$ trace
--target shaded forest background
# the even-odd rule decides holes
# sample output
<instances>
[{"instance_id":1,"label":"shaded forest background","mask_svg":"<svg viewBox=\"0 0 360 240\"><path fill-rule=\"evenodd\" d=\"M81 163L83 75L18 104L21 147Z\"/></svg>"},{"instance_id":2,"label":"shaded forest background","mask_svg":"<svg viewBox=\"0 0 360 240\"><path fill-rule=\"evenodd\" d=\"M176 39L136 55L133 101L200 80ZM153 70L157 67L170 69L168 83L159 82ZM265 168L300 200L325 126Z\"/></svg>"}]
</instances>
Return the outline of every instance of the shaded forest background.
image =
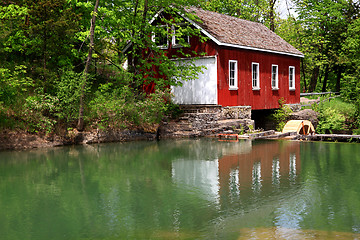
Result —
<instances>
[{"instance_id":1,"label":"shaded forest background","mask_svg":"<svg viewBox=\"0 0 360 240\"><path fill-rule=\"evenodd\" d=\"M159 50L148 36L158 31L169 31L151 26L149 22L159 9L164 8L169 12L181 12L191 19L196 18L181 10L185 6L195 6L264 24L305 54L301 64L301 92L318 92L333 91L340 92L342 101L351 105L351 128L355 129L359 128L360 92L360 1L344 0L294 0L287 16L280 18L277 9L278 0L202 0L198 1L136 0L0 0L0 130L16 129L47 134L65 131L76 127L81 130L88 128L125 128L140 127L146 129L159 122L166 116L176 113L176 106L165 100L170 98L168 87L181 84L175 80L180 76L187 76L194 79L199 69L191 62L180 69ZM181 35L199 35L199 31L186 25L180 27L176 34ZM157 85L155 93L150 96L144 95L143 86L152 81ZM151 69L157 67L165 78L158 78ZM130 40L133 44L131 49L124 54L123 50ZM128 70L124 70L123 63L128 56ZM174 18L170 25L182 20ZM79 127L79 118L83 119L83 124Z\"/></svg>"}]
</instances>

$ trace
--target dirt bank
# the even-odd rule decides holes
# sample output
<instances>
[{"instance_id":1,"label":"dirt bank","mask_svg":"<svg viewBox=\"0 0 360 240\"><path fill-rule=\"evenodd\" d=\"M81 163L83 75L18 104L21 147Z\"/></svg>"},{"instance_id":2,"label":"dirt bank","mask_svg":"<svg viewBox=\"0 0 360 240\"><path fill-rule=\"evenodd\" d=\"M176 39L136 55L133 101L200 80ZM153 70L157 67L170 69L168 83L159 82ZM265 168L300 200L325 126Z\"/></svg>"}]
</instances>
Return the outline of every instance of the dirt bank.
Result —
<instances>
[{"instance_id":1,"label":"dirt bank","mask_svg":"<svg viewBox=\"0 0 360 240\"><path fill-rule=\"evenodd\" d=\"M135 140L152 140L156 139L156 133L149 133L142 130L111 130L101 131L96 129L91 131L79 132L75 130L68 131L66 134L60 135L53 135L33 134L22 131L4 131L0 133L0 150L18 150L35 148L52 147L68 145L81 144L101 143L110 142L117 142Z\"/></svg>"}]
</instances>

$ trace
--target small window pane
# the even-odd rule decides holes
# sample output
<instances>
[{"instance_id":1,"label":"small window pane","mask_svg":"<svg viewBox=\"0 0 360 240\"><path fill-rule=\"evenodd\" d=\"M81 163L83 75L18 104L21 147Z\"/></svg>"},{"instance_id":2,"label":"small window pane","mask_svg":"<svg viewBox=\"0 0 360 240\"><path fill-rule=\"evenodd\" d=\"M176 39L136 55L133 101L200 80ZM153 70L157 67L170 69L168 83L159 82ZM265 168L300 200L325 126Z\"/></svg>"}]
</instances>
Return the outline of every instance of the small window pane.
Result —
<instances>
[{"instance_id":1,"label":"small window pane","mask_svg":"<svg viewBox=\"0 0 360 240\"><path fill-rule=\"evenodd\" d=\"M259 88L259 64L257 63L252 63L252 87L255 88Z\"/></svg>"},{"instance_id":2,"label":"small window pane","mask_svg":"<svg viewBox=\"0 0 360 240\"><path fill-rule=\"evenodd\" d=\"M295 67L290 66L289 69L289 88L291 89L295 89Z\"/></svg>"},{"instance_id":3,"label":"small window pane","mask_svg":"<svg viewBox=\"0 0 360 240\"><path fill-rule=\"evenodd\" d=\"M278 66L276 65L272 65L272 77L271 82L272 88L278 88Z\"/></svg>"},{"instance_id":4,"label":"small window pane","mask_svg":"<svg viewBox=\"0 0 360 240\"><path fill-rule=\"evenodd\" d=\"M233 88L237 88L237 61L233 60L230 60L229 63L229 87L235 89Z\"/></svg>"}]
</instances>

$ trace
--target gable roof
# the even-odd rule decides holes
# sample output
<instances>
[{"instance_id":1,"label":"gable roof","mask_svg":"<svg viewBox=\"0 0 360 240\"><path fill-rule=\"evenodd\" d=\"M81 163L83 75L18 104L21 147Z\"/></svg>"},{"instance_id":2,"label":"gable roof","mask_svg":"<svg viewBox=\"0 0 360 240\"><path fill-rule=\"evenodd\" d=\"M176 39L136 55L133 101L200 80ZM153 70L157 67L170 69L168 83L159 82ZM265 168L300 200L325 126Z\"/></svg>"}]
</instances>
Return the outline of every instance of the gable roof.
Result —
<instances>
[{"instance_id":1,"label":"gable roof","mask_svg":"<svg viewBox=\"0 0 360 240\"><path fill-rule=\"evenodd\" d=\"M244 49L253 50L299 57L305 57L302 53L275 33L262 24L234 17L227 15L205 10L194 7L186 7L185 11L198 17L199 21L194 21L181 14L187 21L197 28L201 30L201 32L212 40L218 45ZM163 8L158 12L156 13L149 23L152 24L156 19L164 10ZM130 40L122 51L125 52L131 47L132 43Z\"/></svg>"},{"instance_id":2,"label":"gable roof","mask_svg":"<svg viewBox=\"0 0 360 240\"><path fill-rule=\"evenodd\" d=\"M204 10L194 7L189 7L184 9L189 13L193 14L198 17L200 21L195 22L189 19L186 19L196 27L200 29L205 35L214 41L217 45L246 49L262 51L288 55L299 57L303 57L302 53L279 36L262 24L210 11Z\"/></svg>"}]
</instances>

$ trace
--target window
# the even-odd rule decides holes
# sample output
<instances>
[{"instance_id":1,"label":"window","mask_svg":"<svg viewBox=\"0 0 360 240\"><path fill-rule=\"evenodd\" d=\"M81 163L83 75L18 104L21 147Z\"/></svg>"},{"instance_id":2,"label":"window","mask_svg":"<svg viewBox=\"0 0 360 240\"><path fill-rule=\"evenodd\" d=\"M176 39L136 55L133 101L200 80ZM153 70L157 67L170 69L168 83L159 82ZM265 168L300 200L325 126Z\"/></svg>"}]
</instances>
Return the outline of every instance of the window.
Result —
<instances>
[{"instance_id":1,"label":"window","mask_svg":"<svg viewBox=\"0 0 360 240\"><path fill-rule=\"evenodd\" d=\"M156 44L159 48L164 49L168 48L168 38L167 29L167 25L159 25L156 33L153 33L152 40L152 41L156 43Z\"/></svg>"},{"instance_id":2,"label":"window","mask_svg":"<svg viewBox=\"0 0 360 240\"><path fill-rule=\"evenodd\" d=\"M183 29L187 26L186 25L185 23L181 23L172 27L173 32L172 39L172 43L173 47L183 47L184 45L189 43L189 36L187 35L186 34Z\"/></svg>"},{"instance_id":3,"label":"window","mask_svg":"<svg viewBox=\"0 0 360 240\"><path fill-rule=\"evenodd\" d=\"M237 61L235 60L229 60L229 90L237 90L238 88L238 78Z\"/></svg>"},{"instance_id":4,"label":"window","mask_svg":"<svg viewBox=\"0 0 360 240\"><path fill-rule=\"evenodd\" d=\"M289 89L291 90L295 90L295 67L291 66L289 68Z\"/></svg>"},{"instance_id":5,"label":"window","mask_svg":"<svg viewBox=\"0 0 360 240\"><path fill-rule=\"evenodd\" d=\"M273 90L277 90L278 88L278 65L272 65L271 83L271 85Z\"/></svg>"},{"instance_id":6,"label":"window","mask_svg":"<svg viewBox=\"0 0 360 240\"><path fill-rule=\"evenodd\" d=\"M257 63L252 63L252 86L253 90L258 90L260 89L259 74L259 64Z\"/></svg>"}]
</instances>

